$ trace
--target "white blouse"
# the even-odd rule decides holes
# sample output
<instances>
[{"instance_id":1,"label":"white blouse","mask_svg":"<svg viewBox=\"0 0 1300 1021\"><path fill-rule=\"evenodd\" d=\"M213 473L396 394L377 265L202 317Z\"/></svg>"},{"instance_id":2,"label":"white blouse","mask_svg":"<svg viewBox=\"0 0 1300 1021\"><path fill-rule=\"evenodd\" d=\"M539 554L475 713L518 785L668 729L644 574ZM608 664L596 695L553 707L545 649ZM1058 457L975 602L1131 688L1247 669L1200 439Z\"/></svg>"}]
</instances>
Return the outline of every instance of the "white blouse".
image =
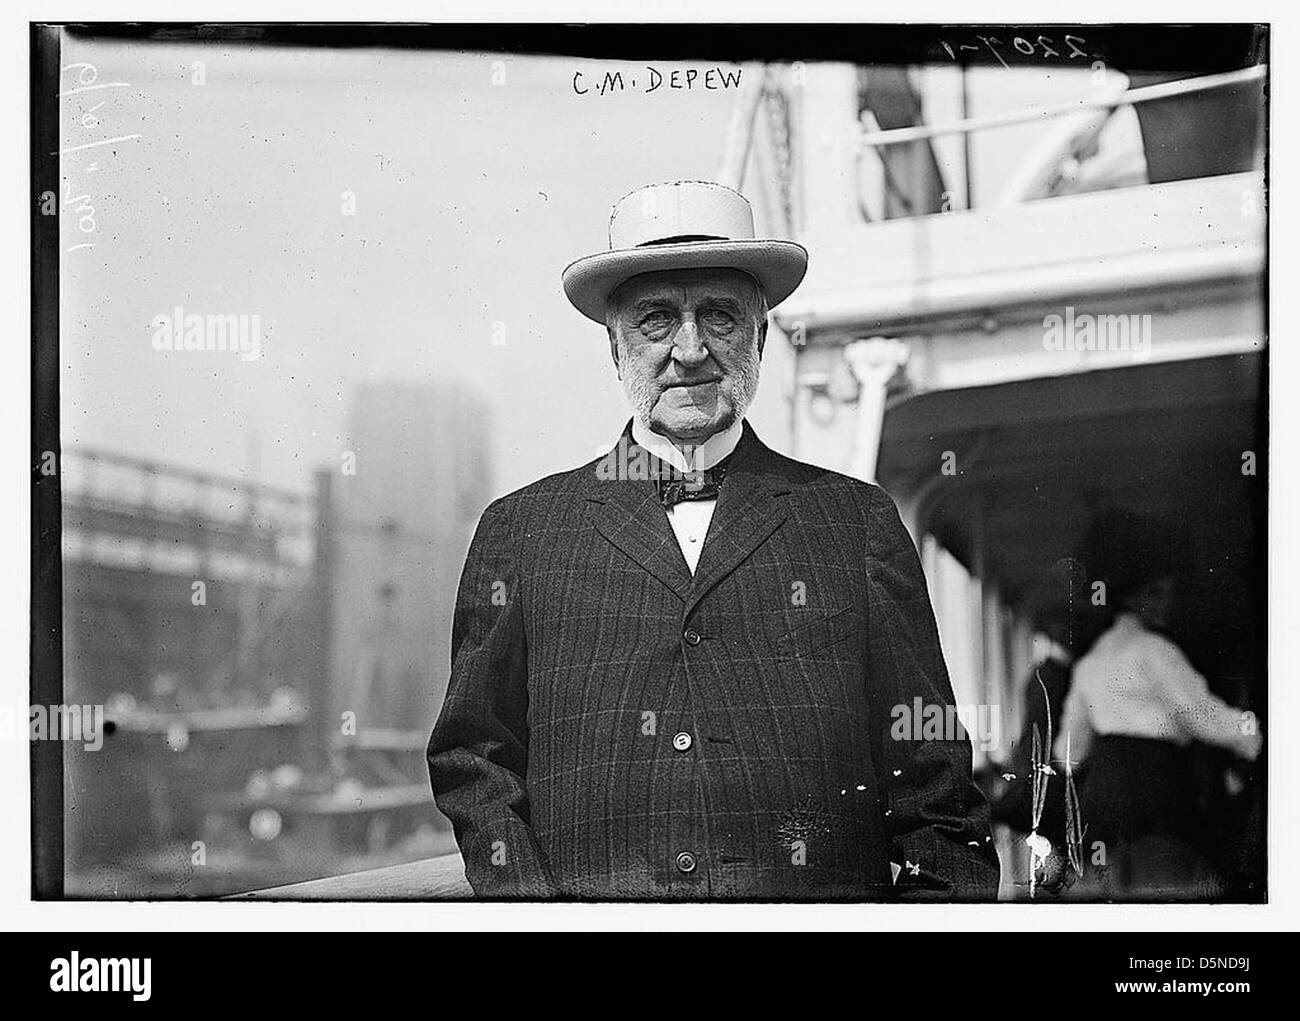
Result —
<instances>
[{"instance_id":1,"label":"white blouse","mask_svg":"<svg viewBox=\"0 0 1300 1021\"><path fill-rule=\"evenodd\" d=\"M1146 628L1135 614L1124 612L1076 664L1054 746L1054 758L1065 760L1068 739L1069 757L1075 764L1085 759L1094 734L1153 738L1185 746L1196 740L1233 749L1248 759L1257 756L1260 742L1252 715L1232 707L1209 691L1208 684L1171 640Z\"/></svg>"}]
</instances>

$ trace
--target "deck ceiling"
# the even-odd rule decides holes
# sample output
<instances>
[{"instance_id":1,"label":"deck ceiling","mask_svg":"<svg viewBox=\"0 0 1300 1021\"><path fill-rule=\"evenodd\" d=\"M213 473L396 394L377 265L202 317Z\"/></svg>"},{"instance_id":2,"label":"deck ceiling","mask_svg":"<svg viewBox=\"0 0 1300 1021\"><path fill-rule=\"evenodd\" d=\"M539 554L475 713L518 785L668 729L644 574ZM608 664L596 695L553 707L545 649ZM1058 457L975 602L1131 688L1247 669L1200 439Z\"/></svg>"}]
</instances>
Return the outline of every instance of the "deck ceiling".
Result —
<instances>
[{"instance_id":1,"label":"deck ceiling","mask_svg":"<svg viewBox=\"0 0 1300 1021\"><path fill-rule=\"evenodd\" d=\"M1010 600L1029 589L1058 559L1071 555L1093 515L1109 506L1128 507L1186 525L1197 556L1239 561L1253 548L1256 524L1251 511L1263 505L1266 465L1258 415L1263 357L1255 354L1101 370L1076 375L921 394L897 399L886 413L878 476L893 495L918 507L921 525L973 571L996 582ZM1260 457L1257 476L1242 476L1242 452L1255 449ZM954 453L957 475L940 472L946 450ZM1230 562L1220 569L1225 577L1242 566Z\"/></svg>"}]
</instances>

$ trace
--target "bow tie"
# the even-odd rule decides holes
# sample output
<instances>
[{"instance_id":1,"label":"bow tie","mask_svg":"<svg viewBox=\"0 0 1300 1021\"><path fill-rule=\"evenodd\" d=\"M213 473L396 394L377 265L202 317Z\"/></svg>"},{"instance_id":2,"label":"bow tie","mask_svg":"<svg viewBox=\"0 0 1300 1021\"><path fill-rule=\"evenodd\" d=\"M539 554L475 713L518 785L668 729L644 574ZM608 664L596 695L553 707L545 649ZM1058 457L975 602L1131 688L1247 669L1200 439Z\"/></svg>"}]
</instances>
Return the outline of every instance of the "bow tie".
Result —
<instances>
[{"instance_id":1,"label":"bow tie","mask_svg":"<svg viewBox=\"0 0 1300 1021\"><path fill-rule=\"evenodd\" d=\"M673 472L671 476L661 475L657 480L659 499L665 510L670 510L677 504L684 501L694 501L718 498L726 473L726 463L721 463L712 468L688 473L683 478L679 472Z\"/></svg>"}]
</instances>

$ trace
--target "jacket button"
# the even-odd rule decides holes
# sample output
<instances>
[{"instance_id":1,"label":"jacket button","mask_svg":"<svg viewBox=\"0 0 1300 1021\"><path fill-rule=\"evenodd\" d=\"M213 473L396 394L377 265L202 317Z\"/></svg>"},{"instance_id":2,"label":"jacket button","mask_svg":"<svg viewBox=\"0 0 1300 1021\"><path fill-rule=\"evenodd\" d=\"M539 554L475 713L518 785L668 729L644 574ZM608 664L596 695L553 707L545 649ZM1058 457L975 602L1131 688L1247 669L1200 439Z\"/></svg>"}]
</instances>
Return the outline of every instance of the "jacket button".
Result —
<instances>
[{"instance_id":1,"label":"jacket button","mask_svg":"<svg viewBox=\"0 0 1300 1021\"><path fill-rule=\"evenodd\" d=\"M685 752L692 746L692 736L686 732L680 732L673 737L673 747L680 752Z\"/></svg>"},{"instance_id":2,"label":"jacket button","mask_svg":"<svg viewBox=\"0 0 1300 1021\"><path fill-rule=\"evenodd\" d=\"M689 628L684 633L683 637L688 645L695 646L699 644L701 640L701 637L699 633L693 629Z\"/></svg>"},{"instance_id":3,"label":"jacket button","mask_svg":"<svg viewBox=\"0 0 1300 1021\"><path fill-rule=\"evenodd\" d=\"M696 867L696 858L691 852L680 852L676 858L676 866L680 872L687 874L693 872Z\"/></svg>"}]
</instances>

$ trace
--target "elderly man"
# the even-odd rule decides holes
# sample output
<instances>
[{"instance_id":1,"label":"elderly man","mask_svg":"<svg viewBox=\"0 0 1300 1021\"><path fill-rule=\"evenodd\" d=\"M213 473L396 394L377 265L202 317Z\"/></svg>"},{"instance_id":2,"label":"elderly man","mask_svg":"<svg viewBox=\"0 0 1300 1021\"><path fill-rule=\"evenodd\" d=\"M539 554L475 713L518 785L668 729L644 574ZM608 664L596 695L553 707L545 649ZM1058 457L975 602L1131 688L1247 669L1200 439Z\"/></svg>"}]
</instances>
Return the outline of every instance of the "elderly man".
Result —
<instances>
[{"instance_id":1,"label":"elderly man","mask_svg":"<svg viewBox=\"0 0 1300 1021\"><path fill-rule=\"evenodd\" d=\"M427 752L435 800L454 825L469 882L479 897L510 898L829 900L994 899L999 875L983 801L971 780L971 751L964 732L934 740L893 739L894 708L953 703L919 559L889 496L873 485L781 456L764 445L743 417L756 390L769 309L797 288L806 270L806 250L792 242L755 239L750 205L738 193L713 183L680 182L636 191L616 204L610 223L610 250L574 262L564 273L565 293L581 313L607 327L610 353L634 414L612 452L582 467L541 480L490 505L477 528L457 594L450 687Z\"/></svg>"}]
</instances>

